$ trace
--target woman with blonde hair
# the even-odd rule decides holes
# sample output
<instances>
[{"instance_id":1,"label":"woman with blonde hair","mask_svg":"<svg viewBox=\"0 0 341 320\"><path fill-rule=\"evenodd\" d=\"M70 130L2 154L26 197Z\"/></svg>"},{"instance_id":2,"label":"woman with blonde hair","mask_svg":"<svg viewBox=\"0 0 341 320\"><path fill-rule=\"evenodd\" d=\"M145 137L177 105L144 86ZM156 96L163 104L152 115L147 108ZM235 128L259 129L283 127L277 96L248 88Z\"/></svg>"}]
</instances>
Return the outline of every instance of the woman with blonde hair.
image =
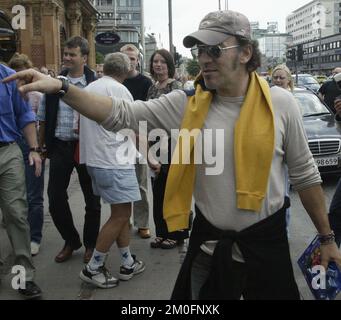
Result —
<instances>
[{"instance_id":1,"label":"woman with blonde hair","mask_svg":"<svg viewBox=\"0 0 341 320\"><path fill-rule=\"evenodd\" d=\"M283 88L292 92L293 92L294 88L294 84L292 76L290 71L286 65L282 64L275 67L272 73L272 84ZM290 188L290 184L288 178L288 170L286 167L286 174L285 185L287 196L289 197ZM289 207L286 211L286 218L287 228L288 238L289 236L289 231L290 213L290 209Z\"/></svg>"},{"instance_id":2,"label":"woman with blonde hair","mask_svg":"<svg viewBox=\"0 0 341 320\"><path fill-rule=\"evenodd\" d=\"M283 88L290 91L293 91L294 87L294 82L290 71L286 65L282 64L275 67L272 73L272 84Z\"/></svg>"}]
</instances>

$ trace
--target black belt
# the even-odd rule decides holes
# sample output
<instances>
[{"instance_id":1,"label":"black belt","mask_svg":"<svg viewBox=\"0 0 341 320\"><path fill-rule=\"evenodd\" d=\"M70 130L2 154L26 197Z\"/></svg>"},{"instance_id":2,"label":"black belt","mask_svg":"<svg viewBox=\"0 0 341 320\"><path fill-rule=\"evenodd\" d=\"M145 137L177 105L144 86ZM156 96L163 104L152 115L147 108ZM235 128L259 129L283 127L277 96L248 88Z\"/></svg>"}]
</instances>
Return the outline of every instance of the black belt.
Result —
<instances>
[{"instance_id":1,"label":"black belt","mask_svg":"<svg viewBox=\"0 0 341 320\"><path fill-rule=\"evenodd\" d=\"M15 143L16 142L0 142L0 148L3 147L8 146Z\"/></svg>"}]
</instances>

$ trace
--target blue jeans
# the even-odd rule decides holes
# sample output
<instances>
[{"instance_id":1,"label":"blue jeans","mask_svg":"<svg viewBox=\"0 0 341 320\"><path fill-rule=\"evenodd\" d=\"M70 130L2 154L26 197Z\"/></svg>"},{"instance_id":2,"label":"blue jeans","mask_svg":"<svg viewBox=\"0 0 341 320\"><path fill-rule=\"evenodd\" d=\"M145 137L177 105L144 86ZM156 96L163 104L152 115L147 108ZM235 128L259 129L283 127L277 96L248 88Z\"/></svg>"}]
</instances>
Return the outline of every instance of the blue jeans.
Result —
<instances>
[{"instance_id":1,"label":"blue jeans","mask_svg":"<svg viewBox=\"0 0 341 320\"><path fill-rule=\"evenodd\" d=\"M44 205L43 207L44 200L43 196L44 190L44 179L45 159L42 163L42 172L40 177L35 177L35 167L29 165L28 154L29 156L29 147L24 139L17 142L21 149L23 154L25 165L26 186L27 190L28 212L28 220L30 228L31 241L41 244L42 235L42 231L44 218Z\"/></svg>"},{"instance_id":2,"label":"blue jeans","mask_svg":"<svg viewBox=\"0 0 341 320\"><path fill-rule=\"evenodd\" d=\"M330 205L329 214L329 221L332 229L335 233L336 242L338 246L339 247L340 247L341 239L341 178L338 182L332 201Z\"/></svg>"}]
</instances>

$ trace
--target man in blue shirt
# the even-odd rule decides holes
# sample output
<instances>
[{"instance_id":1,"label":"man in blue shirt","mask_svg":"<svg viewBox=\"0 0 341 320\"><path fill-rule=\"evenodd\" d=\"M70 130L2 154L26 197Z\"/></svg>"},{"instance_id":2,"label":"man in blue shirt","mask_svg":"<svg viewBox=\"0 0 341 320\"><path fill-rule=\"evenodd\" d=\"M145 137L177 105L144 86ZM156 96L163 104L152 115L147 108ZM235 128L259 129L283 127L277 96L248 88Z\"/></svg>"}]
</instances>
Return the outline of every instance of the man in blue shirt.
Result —
<instances>
[{"instance_id":1,"label":"man in blue shirt","mask_svg":"<svg viewBox=\"0 0 341 320\"><path fill-rule=\"evenodd\" d=\"M15 82L7 84L0 83L0 206L10 241L12 245L15 257L15 264L23 267L25 271L25 283L20 283L18 292L29 299L38 298L41 296L41 289L33 282L35 270L31 256L30 243L30 230L27 218L28 210L26 193L25 174L24 163L22 153L19 147L15 142L23 134L30 148L29 160L30 164L35 166L35 173L38 177L41 173L41 159L39 154L35 124L36 118L34 113L31 108L22 98L19 93ZM0 80L16 72L1 64L2 61L7 62L11 56L7 47L3 46L3 43L0 37ZM9 23L8 29L2 28L0 31L0 36L7 35L14 34ZM0 20L5 23L8 21L0 11Z\"/></svg>"}]
</instances>

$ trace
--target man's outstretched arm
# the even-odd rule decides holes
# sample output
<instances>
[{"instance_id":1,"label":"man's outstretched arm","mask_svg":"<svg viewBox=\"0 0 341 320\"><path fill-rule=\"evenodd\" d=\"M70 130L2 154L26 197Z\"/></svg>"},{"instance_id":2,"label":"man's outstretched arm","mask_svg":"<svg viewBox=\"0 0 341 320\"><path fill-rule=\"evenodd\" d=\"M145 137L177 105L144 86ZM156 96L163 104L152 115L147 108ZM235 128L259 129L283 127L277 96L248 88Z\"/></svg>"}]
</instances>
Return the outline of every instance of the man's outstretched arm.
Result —
<instances>
[{"instance_id":1,"label":"man's outstretched arm","mask_svg":"<svg viewBox=\"0 0 341 320\"><path fill-rule=\"evenodd\" d=\"M101 123L108 118L112 111L112 99L108 97L91 94L72 85L70 85L69 90L62 99L66 103L71 107L86 117L99 123ZM18 72L3 80L4 83L16 80L19 91L22 95L26 95L29 92L34 91L38 91L43 93L52 94L58 93L61 88L62 84L60 80L49 77L32 69Z\"/></svg>"}]
</instances>

